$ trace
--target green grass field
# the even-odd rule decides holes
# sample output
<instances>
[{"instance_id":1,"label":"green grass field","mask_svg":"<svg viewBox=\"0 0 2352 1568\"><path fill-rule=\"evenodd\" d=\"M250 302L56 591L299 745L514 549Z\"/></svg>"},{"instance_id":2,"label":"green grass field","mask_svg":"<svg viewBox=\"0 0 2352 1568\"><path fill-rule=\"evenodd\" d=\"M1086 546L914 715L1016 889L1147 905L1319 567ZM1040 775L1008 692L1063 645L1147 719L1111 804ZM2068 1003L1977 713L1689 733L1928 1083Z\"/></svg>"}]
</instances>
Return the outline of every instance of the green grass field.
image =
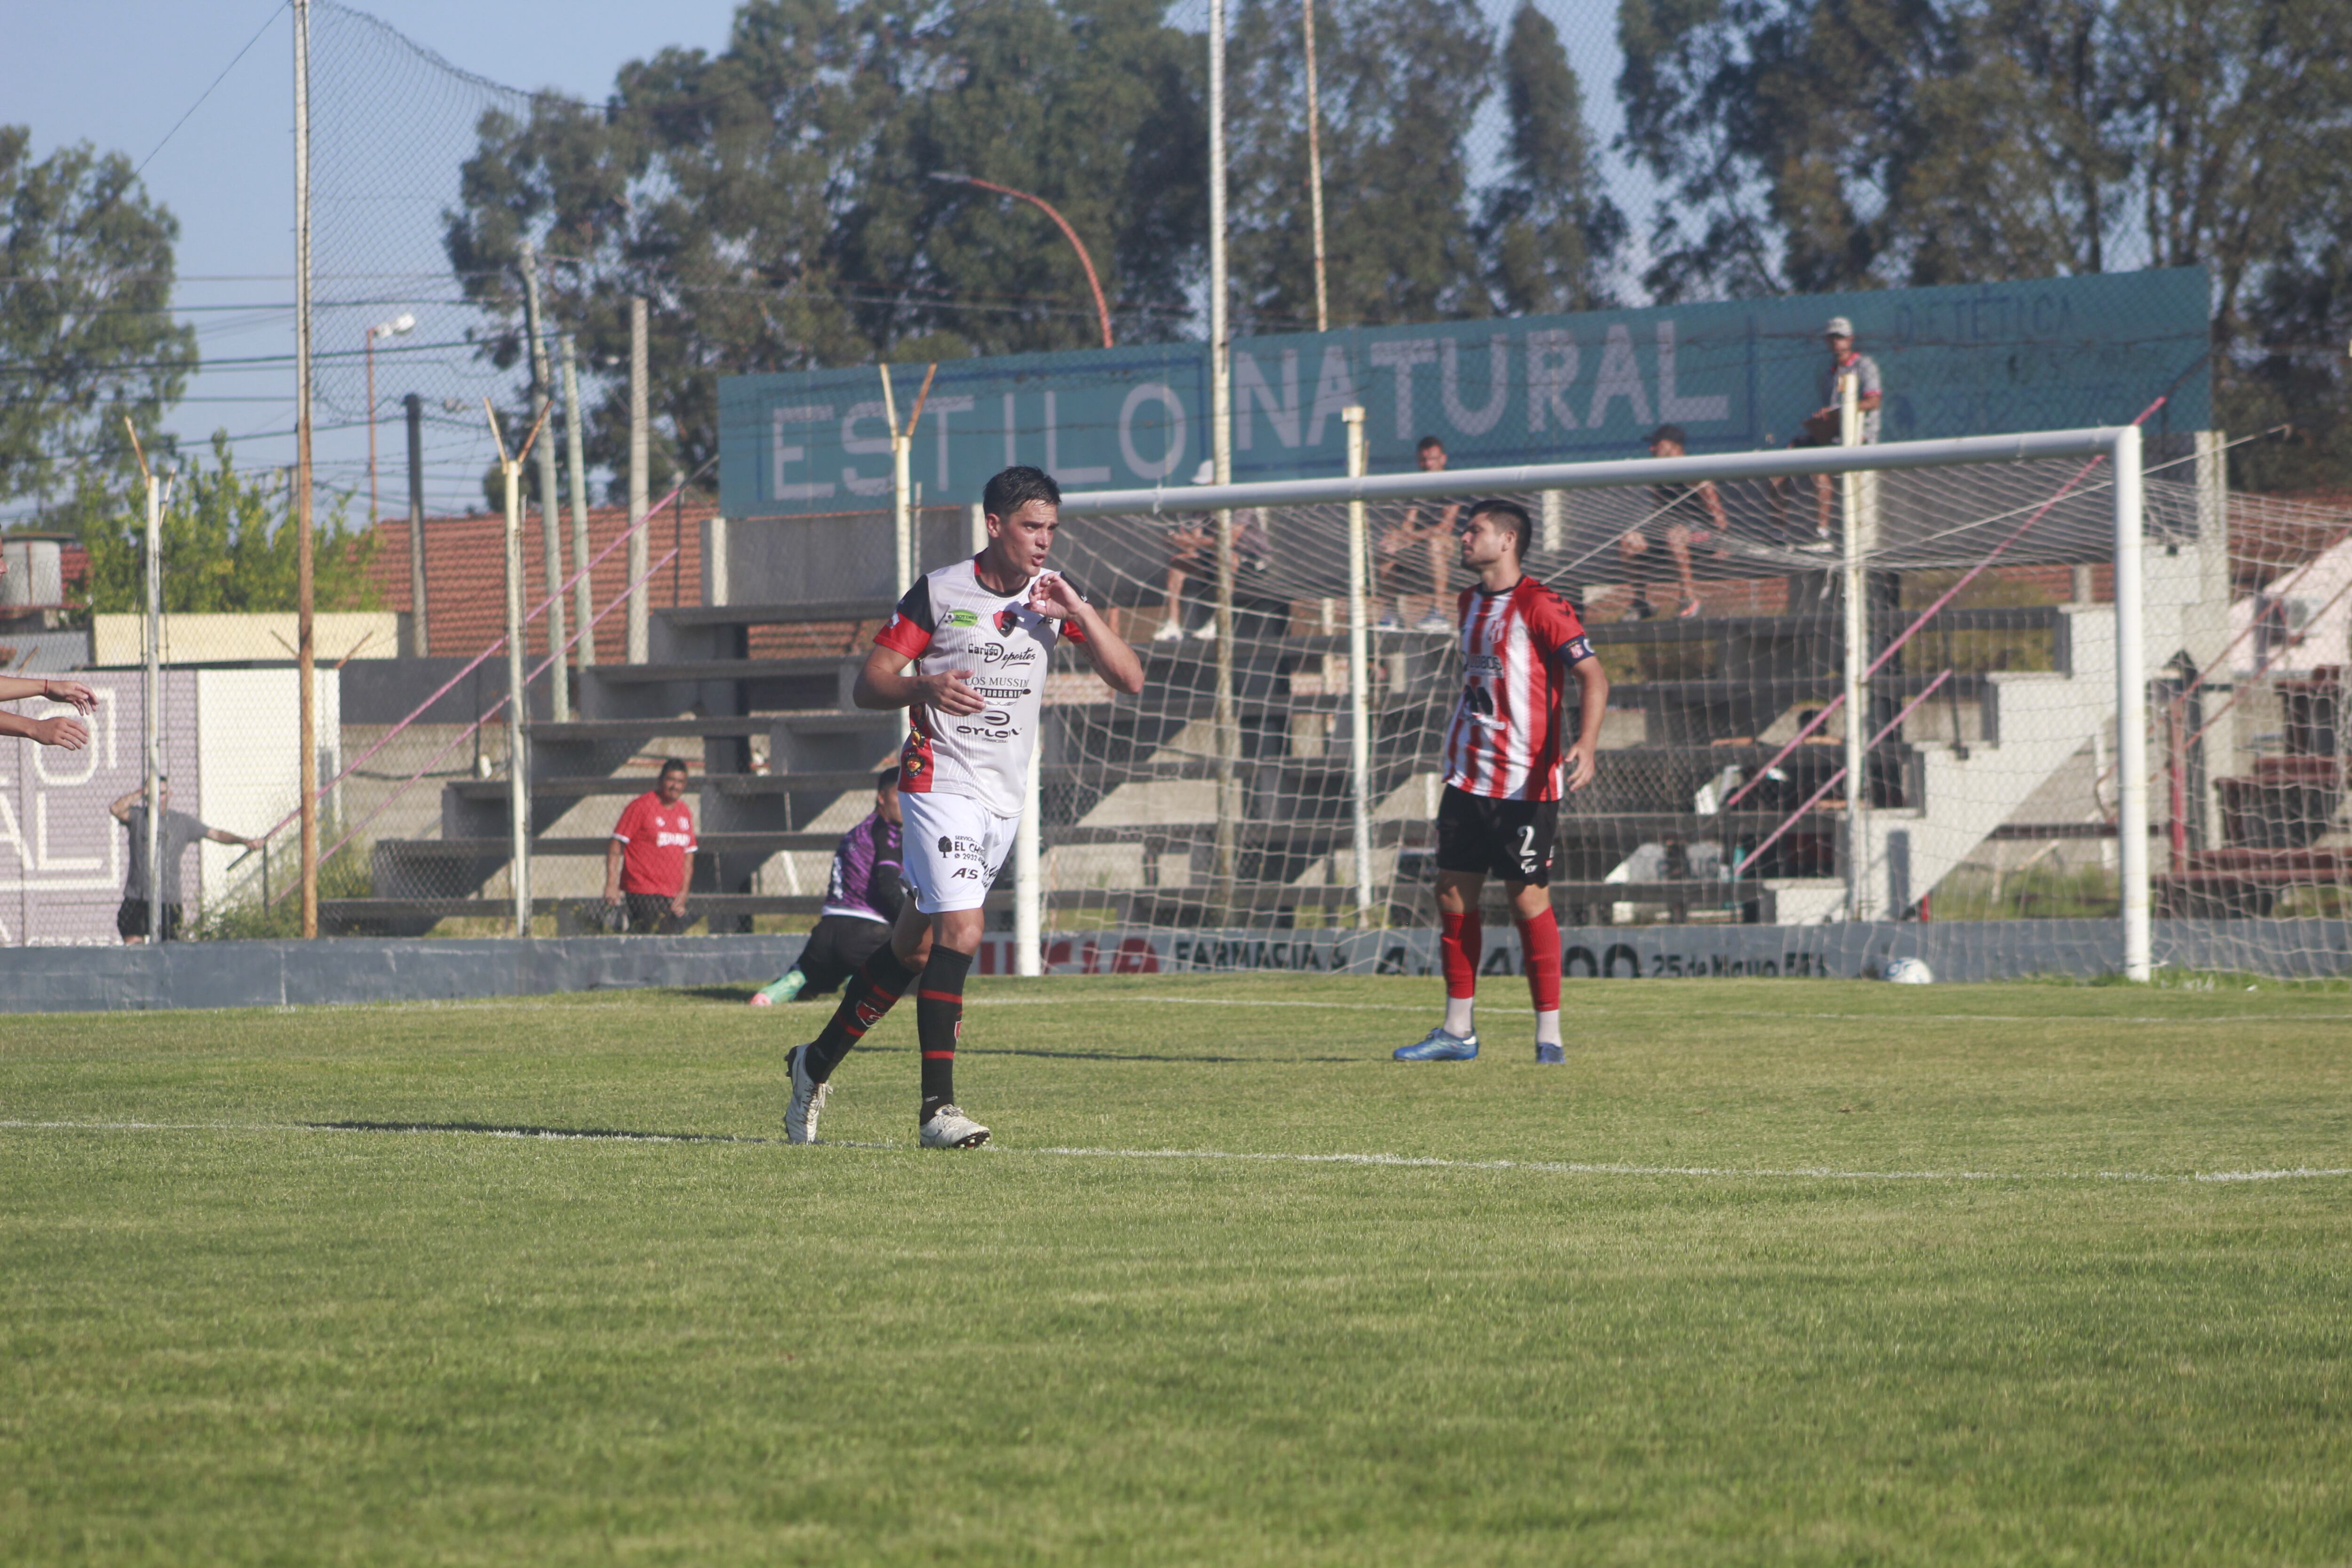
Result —
<instances>
[{"instance_id":1,"label":"green grass field","mask_svg":"<svg viewBox=\"0 0 2352 1568\"><path fill-rule=\"evenodd\" d=\"M822 1148L782 1145L781 1058L821 1009L754 1013L725 992L305 1012L0 1018L0 1560L165 1563L2347 1563L2352 1556L2352 1003L2345 990L1893 986L1822 982L1584 983L1569 988L1571 1066L1535 1068L1518 986L1489 981L1486 1060L1405 1067L1386 1056L1433 1021L1431 981L1145 978L976 984L958 1087L998 1142L969 1154L916 1151L910 1007L842 1068ZM488 1137L488 1127L692 1135L697 1141Z\"/></svg>"}]
</instances>

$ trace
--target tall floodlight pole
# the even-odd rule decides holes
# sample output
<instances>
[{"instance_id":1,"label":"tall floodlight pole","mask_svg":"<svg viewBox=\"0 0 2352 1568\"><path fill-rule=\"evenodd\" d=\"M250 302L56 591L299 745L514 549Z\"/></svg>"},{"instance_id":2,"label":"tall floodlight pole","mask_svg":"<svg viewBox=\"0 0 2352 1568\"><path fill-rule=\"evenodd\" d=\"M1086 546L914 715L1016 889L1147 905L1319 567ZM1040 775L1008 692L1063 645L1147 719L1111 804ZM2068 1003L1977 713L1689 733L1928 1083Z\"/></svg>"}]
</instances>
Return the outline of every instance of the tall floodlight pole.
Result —
<instances>
[{"instance_id":1,"label":"tall floodlight pole","mask_svg":"<svg viewBox=\"0 0 2352 1568\"><path fill-rule=\"evenodd\" d=\"M1221 486L1231 482L1231 401L1228 294L1225 104L1225 0L1211 0L1209 29L1210 239L1211 439L1213 480ZM1220 900L1230 921L1237 877L1240 810L1238 777L1239 742L1234 677L1234 519L1230 508L1216 514L1220 545L1216 587L1216 677L1214 718L1217 742L1218 810L1214 848Z\"/></svg>"},{"instance_id":2,"label":"tall floodlight pole","mask_svg":"<svg viewBox=\"0 0 2352 1568\"><path fill-rule=\"evenodd\" d=\"M649 624L647 580L650 574L648 510L649 476L647 301L640 296L629 300L630 352L629 398L628 521L631 530L627 552L629 584L626 615L626 661L632 665L646 663L649 658Z\"/></svg>"},{"instance_id":3,"label":"tall floodlight pole","mask_svg":"<svg viewBox=\"0 0 2352 1568\"><path fill-rule=\"evenodd\" d=\"M565 615L559 589L563 576L556 454L551 440L538 448L543 561L547 598L546 631L551 656L551 718L559 724L571 720L569 688L562 655L565 643ZM520 258L525 288L526 328L529 342L534 420L543 424L553 405L554 386L544 334L537 254L532 241L522 240Z\"/></svg>"},{"instance_id":4,"label":"tall floodlight pole","mask_svg":"<svg viewBox=\"0 0 2352 1568\"><path fill-rule=\"evenodd\" d=\"M593 592L590 575L590 540L583 433L583 413L577 376L574 336L567 331L560 336L561 374L565 410L566 446L572 547L578 663L584 668L596 664Z\"/></svg>"},{"instance_id":5,"label":"tall floodlight pole","mask_svg":"<svg viewBox=\"0 0 2352 1568\"><path fill-rule=\"evenodd\" d=\"M1318 333L1328 331L1322 167L1319 148L1319 98L1318 87L1314 0L1303 0L1305 58L1314 276L1317 327Z\"/></svg>"},{"instance_id":6,"label":"tall floodlight pole","mask_svg":"<svg viewBox=\"0 0 2352 1568\"><path fill-rule=\"evenodd\" d=\"M1349 502L1349 668L1350 796L1354 876L1359 929L1374 927L1371 863L1370 741L1369 579L1370 556L1368 517L1366 504L1360 499ZM1368 446L1364 425L1366 411L1361 405L1349 405L1341 410L1346 431L1348 474L1360 479L1368 471Z\"/></svg>"},{"instance_id":7,"label":"tall floodlight pole","mask_svg":"<svg viewBox=\"0 0 2352 1568\"><path fill-rule=\"evenodd\" d=\"M412 612L412 655L421 658L428 656L427 595L424 531L425 513L422 443L423 400L420 395L412 392L404 397L407 447L409 542Z\"/></svg>"},{"instance_id":8,"label":"tall floodlight pole","mask_svg":"<svg viewBox=\"0 0 2352 1568\"><path fill-rule=\"evenodd\" d=\"M292 0L294 46L296 315L296 470L293 522L297 531L297 643L300 816L300 935L307 940L318 936L318 763L315 702L314 614L314 552L312 504L311 238L310 178L309 0Z\"/></svg>"}]
</instances>

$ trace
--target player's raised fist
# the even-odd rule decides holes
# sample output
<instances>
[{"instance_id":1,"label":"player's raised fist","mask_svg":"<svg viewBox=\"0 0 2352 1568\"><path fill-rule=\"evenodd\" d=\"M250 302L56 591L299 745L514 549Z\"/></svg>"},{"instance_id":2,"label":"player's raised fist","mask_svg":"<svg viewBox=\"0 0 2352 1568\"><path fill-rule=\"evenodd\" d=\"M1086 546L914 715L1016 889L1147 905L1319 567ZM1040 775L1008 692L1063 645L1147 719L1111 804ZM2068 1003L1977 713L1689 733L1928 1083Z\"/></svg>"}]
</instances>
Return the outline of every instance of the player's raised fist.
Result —
<instances>
[{"instance_id":1,"label":"player's raised fist","mask_svg":"<svg viewBox=\"0 0 2352 1568\"><path fill-rule=\"evenodd\" d=\"M1036 614L1066 621L1077 616L1083 602L1075 589L1057 572L1040 574L1031 592L1028 606Z\"/></svg>"}]
</instances>

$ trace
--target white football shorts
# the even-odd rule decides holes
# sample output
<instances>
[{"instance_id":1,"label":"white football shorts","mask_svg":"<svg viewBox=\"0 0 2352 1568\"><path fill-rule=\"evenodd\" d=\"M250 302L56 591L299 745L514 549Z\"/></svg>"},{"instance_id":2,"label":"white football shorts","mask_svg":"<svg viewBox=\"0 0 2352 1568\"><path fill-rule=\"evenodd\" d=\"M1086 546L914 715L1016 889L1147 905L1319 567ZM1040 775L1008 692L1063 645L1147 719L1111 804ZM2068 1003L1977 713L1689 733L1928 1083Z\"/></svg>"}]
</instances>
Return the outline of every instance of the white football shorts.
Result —
<instances>
[{"instance_id":1,"label":"white football shorts","mask_svg":"<svg viewBox=\"0 0 2352 1568\"><path fill-rule=\"evenodd\" d=\"M961 795L902 793L904 874L914 889L918 910L926 914L982 908L986 896L1013 846L1019 818L994 815L978 800Z\"/></svg>"}]
</instances>

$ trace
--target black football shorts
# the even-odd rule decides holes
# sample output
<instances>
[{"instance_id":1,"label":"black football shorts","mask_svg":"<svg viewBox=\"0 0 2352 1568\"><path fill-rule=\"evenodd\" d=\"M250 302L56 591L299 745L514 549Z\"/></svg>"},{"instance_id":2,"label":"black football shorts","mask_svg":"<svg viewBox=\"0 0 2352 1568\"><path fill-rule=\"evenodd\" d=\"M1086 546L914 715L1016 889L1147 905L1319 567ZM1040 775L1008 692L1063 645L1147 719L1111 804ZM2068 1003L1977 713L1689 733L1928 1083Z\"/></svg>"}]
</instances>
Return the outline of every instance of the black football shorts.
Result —
<instances>
[{"instance_id":1,"label":"black football shorts","mask_svg":"<svg viewBox=\"0 0 2352 1568\"><path fill-rule=\"evenodd\" d=\"M1485 875L1540 887L1549 884L1556 840L1557 802L1488 798L1448 785L1442 795L1436 817L1438 868L1443 871Z\"/></svg>"}]
</instances>

